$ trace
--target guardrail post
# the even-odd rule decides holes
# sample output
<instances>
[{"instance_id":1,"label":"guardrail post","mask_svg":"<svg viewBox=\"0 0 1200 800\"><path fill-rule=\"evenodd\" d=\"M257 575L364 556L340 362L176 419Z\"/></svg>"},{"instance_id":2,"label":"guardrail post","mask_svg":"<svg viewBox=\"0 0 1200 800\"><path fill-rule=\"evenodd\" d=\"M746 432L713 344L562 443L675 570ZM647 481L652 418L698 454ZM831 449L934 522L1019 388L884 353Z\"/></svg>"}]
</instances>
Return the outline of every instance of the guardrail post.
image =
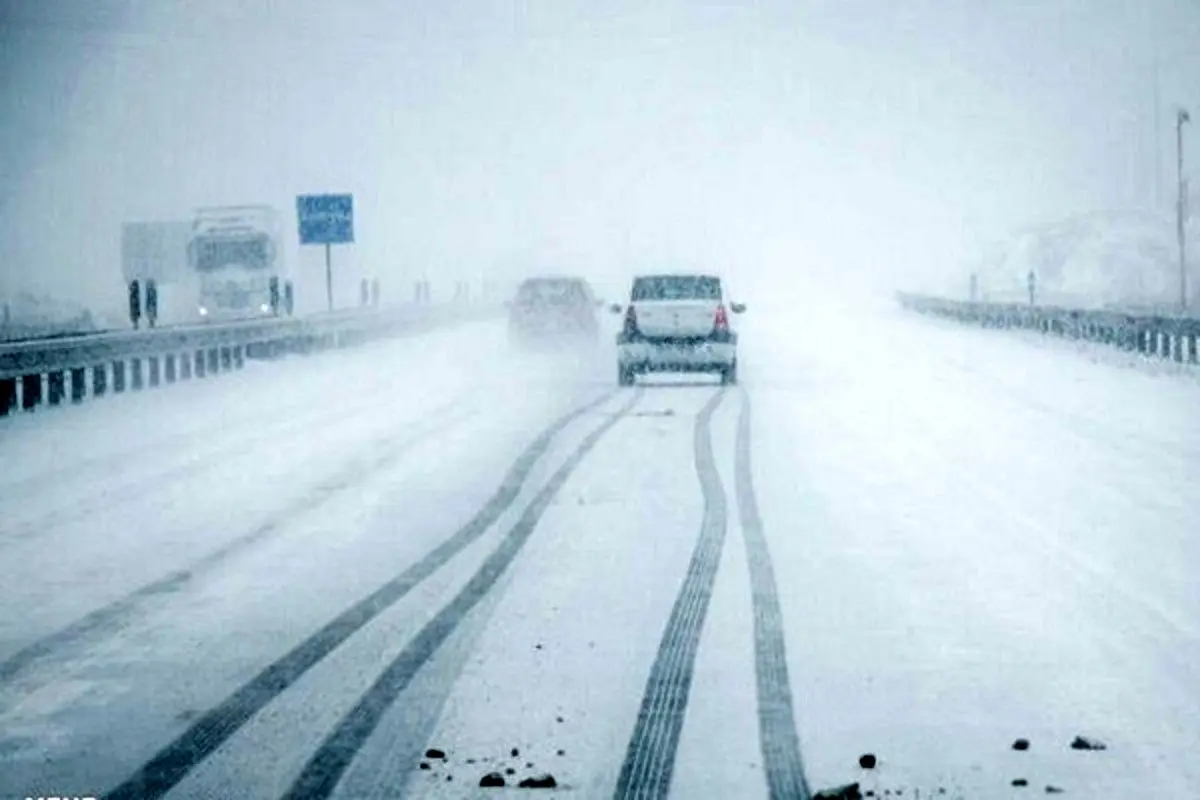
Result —
<instances>
[{"instance_id":1,"label":"guardrail post","mask_svg":"<svg viewBox=\"0 0 1200 800\"><path fill-rule=\"evenodd\" d=\"M56 370L48 373L47 378L47 401L49 405L54 406L60 405L66 393L65 374L62 370Z\"/></svg>"},{"instance_id":2,"label":"guardrail post","mask_svg":"<svg viewBox=\"0 0 1200 800\"><path fill-rule=\"evenodd\" d=\"M173 383L177 380L176 365L176 356L173 354L164 355L164 377L166 383Z\"/></svg>"},{"instance_id":3,"label":"guardrail post","mask_svg":"<svg viewBox=\"0 0 1200 800\"><path fill-rule=\"evenodd\" d=\"M7 416L17 404L17 383L15 378L7 378L0 380L0 416Z\"/></svg>"},{"instance_id":4,"label":"guardrail post","mask_svg":"<svg viewBox=\"0 0 1200 800\"><path fill-rule=\"evenodd\" d=\"M158 356L152 356L147 359L149 376L149 385L156 388L160 383L160 364Z\"/></svg>"},{"instance_id":5,"label":"guardrail post","mask_svg":"<svg viewBox=\"0 0 1200 800\"><path fill-rule=\"evenodd\" d=\"M205 352L202 350L197 350L194 355L194 373L196 378L202 378L206 377L206 361Z\"/></svg>"},{"instance_id":6,"label":"guardrail post","mask_svg":"<svg viewBox=\"0 0 1200 800\"><path fill-rule=\"evenodd\" d=\"M132 358L130 362L131 379L130 384L134 391L143 389L143 378L142 361L138 358Z\"/></svg>"},{"instance_id":7,"label":"guardrail post","mask_svg":"<svg viewBox=\"0 0 1200 800\"><path fill-rule=\"evenodd\" d=\"M122 360L112 362L113 376L113 393L123 393L126 388L126 363Z\"/></svg>"},{"instance_id":8,"label":"guardrail post","mask_svg":"<svg viewBox=\"0 0 1200 800\"><path fill-rule=\"evenodd\" d=\"M207 372L210 373L215 374L219 373L219 354L217 348L211 348L207 354Z\"/></svg>"},{"instance_id":9,"label":"guardrail post","mask_svg":"<svg viewBox=\"0 0 1200 800\"><path fill-rule=\"evenodd\" d=\"M73 403L77 404L82 402L86 395L86 370L83 368L73 368L70 375L71 385L71 398Z\"/></svg>"},{"instance_id":10,"label":"guardrail post","mask_svg":"<svg viewBox=\"0 0 1200 800\"><path fill-rule=\"evenodd\" d=\"M244 367L245 349L242 345L234 346L233 353L233 357L234 367L237 369L241 369Z\"/></svg>"},{"instance_id":11,"label":"guardrail post","mask_svg":"<svg viewBox=\"0 0 1200 800\"><path fill-rule=\"evenodd\" d=\"M222 347L220 350L220 365L221 371L229 371L232 367L232 353L230 347Z\"/></svg>"},{"instance_id":12,"label":"guardrail post","mask_svg":"<svg viewBox=\"0 0 1200 800\"><path fill-rule=\"evenodd\" d=\"M42 377L40 373L39 374L27 375L23 376L21 380L22 408L27 411L32 411L40 404L42 397Z\"/></svg>"},{"instance_id":13,"label":"guardrail post","mask_svg":"<svg viewBox=\"0 0 1200 800\"><path fill-rule=\"evenodd\" d=\"M106 393L107 387L107 367L103 364L98 364L93 366L92 371L92 392L94 397L102 396Z\"/></svg>"},{"instance_id":14,"label":"guardrail post","mask_svg":"<svg viewBox=\"0 0 1200 800\"><path fill-rule=\"evenodd\" d=\"M190 380L192 376L192 355L186 352L178 355L179 368L180 376L180 380Z\"/></svg>"}]
</instances>

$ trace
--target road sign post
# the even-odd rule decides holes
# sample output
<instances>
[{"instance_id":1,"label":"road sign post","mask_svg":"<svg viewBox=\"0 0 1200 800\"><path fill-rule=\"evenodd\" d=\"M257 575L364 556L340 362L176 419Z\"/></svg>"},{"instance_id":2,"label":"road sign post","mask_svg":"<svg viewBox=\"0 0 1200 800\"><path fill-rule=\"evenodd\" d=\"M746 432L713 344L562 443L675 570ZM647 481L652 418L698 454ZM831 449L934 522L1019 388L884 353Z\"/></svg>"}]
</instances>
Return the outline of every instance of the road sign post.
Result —
<instances>
[{"instance_id":1,"label":"road sign post","mask_svg":"<svg viewBox=\"0 0 1200 800\"><path fill-rule=\"evenodd\" d=\"M323 195L302 195L297 197L297 209L300 244L325 244L325 251L327 300L328 310L333 311L333 292L331 246L335 244L354 244L353 221L353 197L349 194L327 194Z\"/></svg>"}]
</instances>

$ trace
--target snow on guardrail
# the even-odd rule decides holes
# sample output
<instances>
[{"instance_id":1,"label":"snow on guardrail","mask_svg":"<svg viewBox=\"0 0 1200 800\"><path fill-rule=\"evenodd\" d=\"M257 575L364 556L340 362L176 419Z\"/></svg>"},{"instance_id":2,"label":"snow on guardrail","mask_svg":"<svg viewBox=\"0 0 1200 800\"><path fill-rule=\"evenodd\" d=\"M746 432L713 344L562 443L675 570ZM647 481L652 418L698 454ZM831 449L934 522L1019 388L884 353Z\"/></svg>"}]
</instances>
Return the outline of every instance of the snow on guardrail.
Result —
<instances>
[{"instance_id":1,"label":"snow on guardrail","mask_svg":"<svg viewBox=\"0 0 1200 800\"><path fill-rule=\"evenodd\" d=\"M268 358L290 353L303 353L344 346L497 314L502 307L461 302L438 305L411 305L364 310L342 311L306 317L209 324L79 335L0 344L0 417L19 407L31 411L43 402L58 406L69 394L72 402L81 402L87 397L151 386L213 374L242 367L246 358Z\"/></svg>"},{"instance_id":2,"label":"snow on guardrail","mask_svg":"<svg viewBox=\"0 0 1200 800\"><path fill-rule=\"evenodd\" d=\"M915 312L988 328L1023 329L1036 330L1046 334L1101 343L1127 350L1193 364L1198 363L1198 341L1200 337L1200 317L1178 313L1154 313L1108 310L1085 310L1062 307L1011 303L970 302L923 295L901 293L896 296L902 307Z\"/></svg>"}]
</instances>

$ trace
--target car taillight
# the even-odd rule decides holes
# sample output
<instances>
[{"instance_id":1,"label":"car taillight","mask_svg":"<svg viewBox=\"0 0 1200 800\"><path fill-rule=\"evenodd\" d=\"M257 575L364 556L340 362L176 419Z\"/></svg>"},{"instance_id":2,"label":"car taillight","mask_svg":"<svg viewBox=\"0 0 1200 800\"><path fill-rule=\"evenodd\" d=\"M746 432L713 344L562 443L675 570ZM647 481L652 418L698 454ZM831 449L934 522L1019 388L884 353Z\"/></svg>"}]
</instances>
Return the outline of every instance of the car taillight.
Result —
<instances>
[{"instance_id":1,"label":"car taillight","mask_svg":"<svg viewBox=\"0 0 1200 800\"><path fill-rule=\"evenodd\" d=\"M624 320L623 332L626 336L636 334L637 330L637 319L635 307L631 304L628 308Z\"/></svg>"},{"instance_id":2,"label":"car taillight","mask_svg":"<svg viewBox=\"0 0 1200 800\"><path fill-rule=\"evenodd\" d=\"M715 315L714 326L714 330L721 332L728 332L729 326L727 314L724 305L718 305Z\"/></svg>"}]
</instances>

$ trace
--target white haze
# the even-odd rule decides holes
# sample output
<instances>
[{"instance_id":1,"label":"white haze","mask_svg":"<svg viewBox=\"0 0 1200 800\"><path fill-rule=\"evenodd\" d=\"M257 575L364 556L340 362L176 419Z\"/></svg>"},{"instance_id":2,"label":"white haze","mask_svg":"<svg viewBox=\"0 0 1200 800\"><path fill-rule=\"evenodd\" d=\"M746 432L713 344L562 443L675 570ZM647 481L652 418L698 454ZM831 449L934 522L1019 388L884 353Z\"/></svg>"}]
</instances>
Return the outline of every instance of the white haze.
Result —
<instances>
[{"instance_id":1,"label":"white haze","mask_svg":"<svg viewBox=\"0 0 1200 800\"><path fill-rule=\"evenodd\" d=\"M336 255L342 270L379 275L386 289L425 275L441 288L454 280L549 269L583 272L603 285L639 268L692 265L726 271L753 294L786 284L819 281L838 288L897 288L934 276L957 276L975 244L1019 226L1095 209L1145 208L1154 202L1153 71L1159 62L1163 180L1173 179L1172 104L1187 103L1200 113L1200 6L1193 1L1064 0L1039 3L934 2L605 2L422 3L241 0L0 2L0 294L30 287L98 306L120 305L119 230L122 221L180 217L198 205L269 202L291 217L297 192L347 191L355 194L358 245ZM320 256L306 251L297 263L309 279L319 274Z\"/></svg>"}]
</instances>

